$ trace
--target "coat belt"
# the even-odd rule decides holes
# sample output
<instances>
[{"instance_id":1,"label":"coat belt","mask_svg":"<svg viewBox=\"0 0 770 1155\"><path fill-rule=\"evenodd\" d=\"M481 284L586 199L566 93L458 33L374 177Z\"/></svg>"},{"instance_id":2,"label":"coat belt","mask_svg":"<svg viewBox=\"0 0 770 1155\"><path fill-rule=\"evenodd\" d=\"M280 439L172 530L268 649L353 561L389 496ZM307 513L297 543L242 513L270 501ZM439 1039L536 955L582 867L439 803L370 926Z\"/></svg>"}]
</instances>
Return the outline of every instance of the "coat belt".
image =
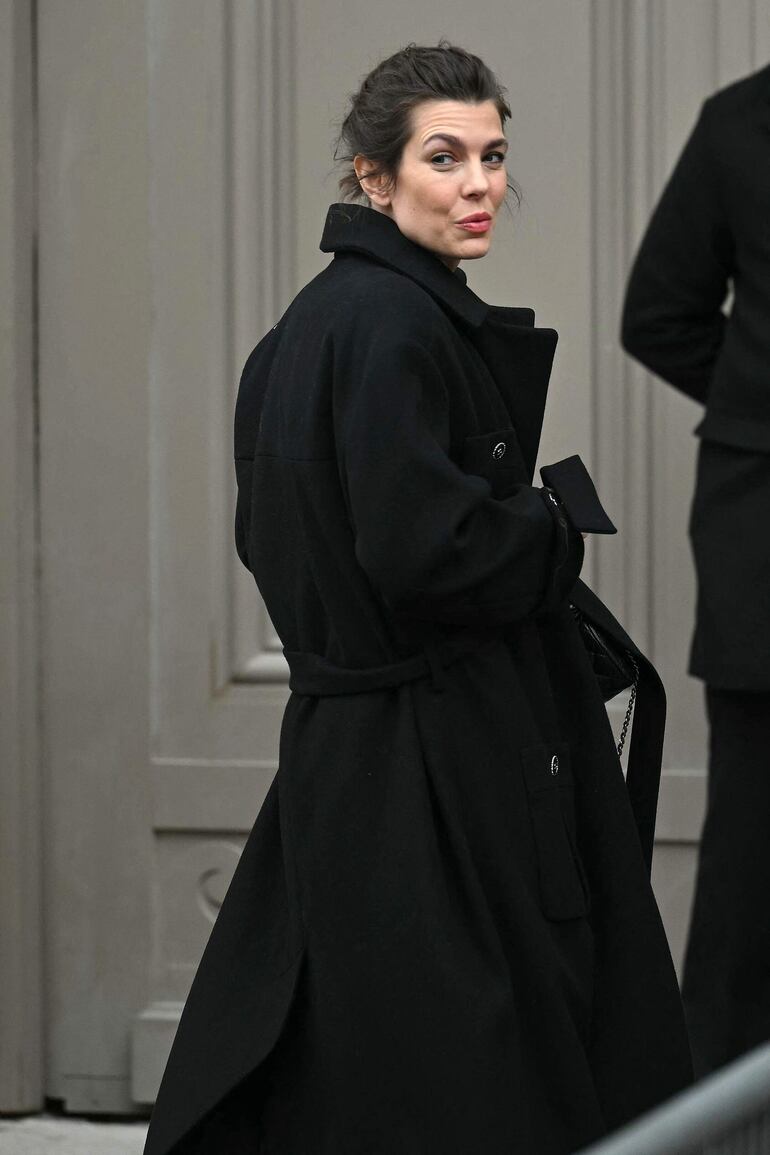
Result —
<instances>
[{"instance_id":1,"label":"coat belt","mask_svg":"<svg viewBox=\"0 0 770 1155\"><path fill-rule=\"evenodd\" d=\"M499 639L483 635L476 631L463 631L444 641L426 644L423 651L393 663L375 667L358 668L338 666L323 656L307 652L283 650L290 669L289 689L297 694L321 696L355 694L396 687L405 683L430 677L433 691L440 692L444 686L443 669L457 660Z\"/></svg>"},{"instance_id":2,"label":"coat belt","mask_svg":"<svg viewBox=\"0 0 770 1155\"><path fill-rule=\"evenodd\" d=\"M387 665L363 668L342 667L317 654L283 649L290 668L289 689L297 694L319 696L355 694L390 688L429 677L435 692L441 692L444 686L443 669L455 661L499 639L476 631L464 631L443 642L427 644L422 652ZM632 648L641 668L629 751L626 784L649 875L651 869L665 726L666 704L665 692L656 670L621 629L606 609L602 607L605 618L600 619L605 628L615 626L620 632L618 640Z\"/></svg>"}]
</instances>

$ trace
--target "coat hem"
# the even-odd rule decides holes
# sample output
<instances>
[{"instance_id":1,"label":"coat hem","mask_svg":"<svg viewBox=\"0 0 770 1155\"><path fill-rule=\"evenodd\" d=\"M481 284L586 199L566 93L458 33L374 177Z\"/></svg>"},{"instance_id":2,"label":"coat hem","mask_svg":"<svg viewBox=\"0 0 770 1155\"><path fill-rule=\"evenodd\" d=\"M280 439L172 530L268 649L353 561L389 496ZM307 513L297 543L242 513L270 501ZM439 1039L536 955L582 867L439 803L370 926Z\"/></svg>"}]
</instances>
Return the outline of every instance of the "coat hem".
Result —
<instances>
[{"instance_id":1,"label":"coat hem","mask_svg":"<svg viewBox=\"0 0 770 1155\"><path fill-rule=\"evenodd\" d=\"M170 1129L156 1142L152 1133L152 1121L143 1155L184 1155L194 1132L223 1102L233 1092L247 1079L253 1077L273 1053L283 1033L297 995L300 976L304 968L308 946L304 943L291 963L273 977L268 985L272 987L294 971L294 976L273 1030L267 1034L268 1044L257 1059L244 1067L235 1078L220 1090L214 1099L189 1118L180 1131L177 1125Z\"/></svg>"}]
</instances>

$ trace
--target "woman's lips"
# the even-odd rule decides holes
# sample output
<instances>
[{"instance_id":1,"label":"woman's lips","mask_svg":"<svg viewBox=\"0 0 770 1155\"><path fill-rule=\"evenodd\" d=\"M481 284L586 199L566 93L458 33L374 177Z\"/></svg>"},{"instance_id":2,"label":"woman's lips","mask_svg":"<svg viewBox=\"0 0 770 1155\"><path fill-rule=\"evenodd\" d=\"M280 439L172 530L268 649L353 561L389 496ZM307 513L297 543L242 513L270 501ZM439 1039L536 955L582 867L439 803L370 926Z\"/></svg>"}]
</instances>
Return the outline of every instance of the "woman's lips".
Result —
<instances>
[{"instance_id":1,"label":"woman's lips","mask_svg":"<svg viewBox=\"0 0 770 1155\"><path fill-rule=\"evenodd\" d=\"M488 219L466 221L462 222L457 222L458 227L474 233L484 233L490 229L492 223L491 219L487 218Z\"/></svg>"}]
</instances>

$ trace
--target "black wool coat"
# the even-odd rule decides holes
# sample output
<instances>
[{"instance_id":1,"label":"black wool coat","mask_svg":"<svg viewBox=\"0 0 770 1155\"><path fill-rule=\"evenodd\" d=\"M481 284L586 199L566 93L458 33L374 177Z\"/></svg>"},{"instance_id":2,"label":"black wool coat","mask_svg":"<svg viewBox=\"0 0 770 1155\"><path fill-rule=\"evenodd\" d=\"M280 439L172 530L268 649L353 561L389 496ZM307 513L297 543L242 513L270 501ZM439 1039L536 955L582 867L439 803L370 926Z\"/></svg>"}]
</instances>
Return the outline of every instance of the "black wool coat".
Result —
<instances>
[{"instance_id":1,"label":"black wool coat","mask_svg":"<svg viewBox=\"0 0 770 1155\"><path fill-rule=\"evenodd\" d=\"M626 349L663 379L705 406L705 414L695 431L700 440L695 494L689 528L698 584L696 627L690 657L690 672L720 689L770 691L770 425L770 66L706 99L696 124L655 209L632 268L623 312L622 339ZM730 286L734 294L728 317L723 310Z\"/></svg>"},{"instance_id":2,"label":"black wool coat","mask_svg":"<svg viewBox=\"0 0 770 1155\"><path fill-rule=\"evenodd\" d=\"M256 1151L300 1155L566 1155L682 1088L692 1076L677 985L606 711L569 605L583 558L580 522L602 526L603 510L574 462L553 475L563 506L531 482L556 334L536 327L531 310L488 307L434 255L406 238L390 219L367 207L333 205L320 246L335 258L304 288L244 368L236 414L237 548L254 575L289 659L291 693L283 720L279 769L239 863L186 1005L150 1128L146 1154Z\"/></svg>"}]
</instances>

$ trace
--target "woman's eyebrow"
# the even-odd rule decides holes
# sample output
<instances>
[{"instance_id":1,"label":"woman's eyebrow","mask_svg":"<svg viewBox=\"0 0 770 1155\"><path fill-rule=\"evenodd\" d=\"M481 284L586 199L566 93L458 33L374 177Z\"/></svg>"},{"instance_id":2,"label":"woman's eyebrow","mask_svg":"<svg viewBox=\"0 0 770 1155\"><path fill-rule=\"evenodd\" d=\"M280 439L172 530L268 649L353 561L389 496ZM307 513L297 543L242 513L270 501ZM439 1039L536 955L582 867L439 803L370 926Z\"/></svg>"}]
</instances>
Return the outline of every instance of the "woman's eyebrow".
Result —
<instances>
[{"instance_id":1,"label":"woman's eyebrow","mask_svg":"<svg viewBox=\"0 0 770 1155\"><path fill-rule=\"evenodd\" d=\"M456 147L461 149L465 147L462 141L458 138L452 135L443 133L434 133L423 143L423 147L427 147L430 142L436 140L442 140ZM487 143L483 151L488 151L494 148L498 148L504 145L507 146L509 141L504 137L499 137Z\"/></svg>"}]
</instances>

